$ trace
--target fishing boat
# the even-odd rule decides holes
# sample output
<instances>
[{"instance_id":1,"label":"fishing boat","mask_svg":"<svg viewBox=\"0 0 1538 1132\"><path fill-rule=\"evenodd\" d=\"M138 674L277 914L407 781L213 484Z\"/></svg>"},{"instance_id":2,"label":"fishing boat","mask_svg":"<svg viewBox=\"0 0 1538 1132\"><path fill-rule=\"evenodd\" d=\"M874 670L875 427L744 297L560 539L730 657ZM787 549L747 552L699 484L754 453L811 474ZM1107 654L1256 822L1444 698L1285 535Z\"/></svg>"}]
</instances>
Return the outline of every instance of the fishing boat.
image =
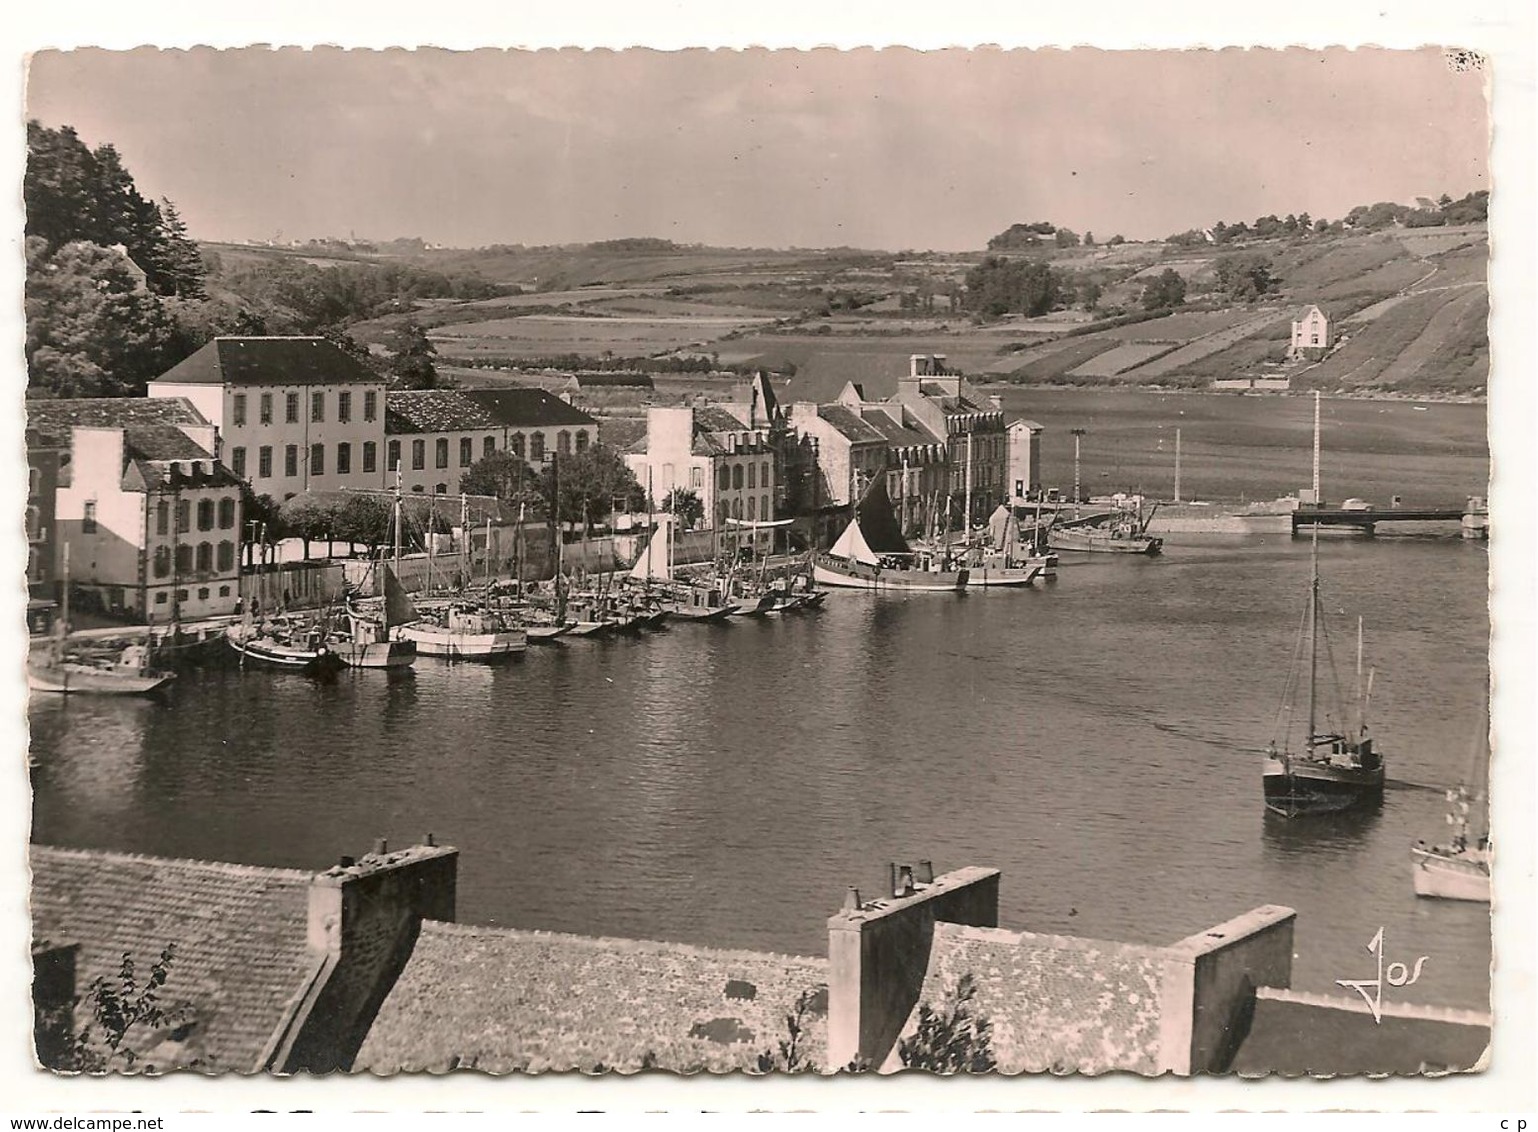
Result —
<instances>
[{"instance_id":1,"label":"fishing boat","mask_svg":"<svg viewBox=\"0 0 1538 1132\"><path fill-rule=\"evenodd\" d=\"M243 666L246 662L313 675L333 673L344 667L343 659L329 646L327 634L318 618L281 615L256 620L249 612L244 619L229 626L226 632L226 641L240 657Z\"/></svg>"},{"instance_id":2,"label":"fishing boat","mask_svg":"<svg viewBox=\"0 0 1538 1132\"><path fill-rule=\"evenodd\" d=\"M109 695L146 695L164 687L175 678L175 673L153 667L151 651L146 645L131 643L113 656L94 656L82 650L71 651L68 646L69 594L68 564L69 546L65 544L62 577L62 605L59 617L53 624L53 636L34 638L30 644L26 668L28 690L43 693Z\"/></svg>"},{"instance_id":3,"label":"fishing boat","mask_svg":"<svg viewBox=\"0 0 1538 1132\"><path fill-rule=\"evenodd\" d=\"M402 626L417 619L416 610L397 577L401 553L402 531L402 491L400 467L397 462L391 521L394 537L393 569L382 561L377 563L384 596L383 609L377 612L363 610L352 593L345 600L348 631L333 635L331 646L347 667L374 669L397 669L409 667L414 663L418 650L416 642L399 634Z\"/></svg>"},{"instance_id":4,"label":"fishing boat","mask_svg":"<svg viewBox=\"0 0 1538 1132\"><path fill-rule=\"evenodd\" d=\"M418 654L452 660L492 660L523 653L528 648L529 634L526 629L512 625L498 613L470 602L456 600L441 610L425 613L418 619L395 630L399 638L414 643Z\"/></svg>"},{"instance_id":5,"label":"fishing boat","mask_svg":"<svg viewBox=\"0 0 1538 1132\"><path fill-rule=\"evenodd\" d=\"M1489 903L1491 899L1491 847L1488 831L1488 714L1482 714L1472 756L1459 785L1447 793L1449 808L1445 821L1452 827L1452 836L1446 844L1430 845L1418 839L1411 848L1412 875L1415 893L1419 896Z\"/></svg>"},{"instance_id":6,"label":"fishing boat","mask_svg":"<svg viewBox=\"0 0 1538 1132\"><path fill-rule=\"evenodd\" d=\"M655 529L630 572L629 579L632 585L639 586L669 618L698 623L722 621L737 612L738 606L726 598L724 588L714 582L703 584L676 577L672 567L672 514L655 516Z\"/></svg>"},{"instance_id":7,"label":"fishing boat","mask_svg":"<svg viewBox=\"0 0 1538 1132\"><path fill-rule=\"evenodd\" d=\"M1337 686L1329 689L1329 702L1323 704L1319 695L1321 651L1333 671L1321 608L1317 538L1313 542L1309 600L1303 630L1307 646L1299 650L1278 717L1280 735L1267 746L1263 767L1264 800L1268 811L1290 818L1337 811L1381 800L1385 778L1384 762L1367 730L1366 705L1371 685L1370 673L1366 698L1361 692L1362 644L1360 621L1358 628L1358 704L1355 730L1348 728ZM1307 707L1306 730L1296 748L1291 741L1291 699L1300 679L1306 681Z\"/></svg>"},{"instance_id":8,"label":"fishing boat","mask_svg":"<svg viewBox=\"0 0 1538 1132\"><path fill-rule=\"evenodd\" d=\"M1065 551L1155 556L1162 552L1163 539L1147 534L1147 528L1158 508L1157 502L1145 519L1139 502L1137 514L1121 510L1081 520L1052 523L1048 531L1049 546L1054 550Z\"/></svg>"}]
</instances>

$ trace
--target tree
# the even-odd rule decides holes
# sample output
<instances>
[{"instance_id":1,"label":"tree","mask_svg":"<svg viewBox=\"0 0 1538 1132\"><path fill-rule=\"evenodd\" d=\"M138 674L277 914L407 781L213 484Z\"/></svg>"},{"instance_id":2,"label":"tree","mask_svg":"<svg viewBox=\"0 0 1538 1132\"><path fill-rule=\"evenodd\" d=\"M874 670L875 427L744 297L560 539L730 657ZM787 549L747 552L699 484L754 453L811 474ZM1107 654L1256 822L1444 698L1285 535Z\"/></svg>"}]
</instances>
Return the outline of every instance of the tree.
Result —
<instances>
[{"instance_id":1,"label":"tree","mask_svg":"<svg viewBox=\"0 0 1538 1132\"><path fill-rule=\"evenodd\" d=\"M310 559L310 542L324 539L330 541L338 529L339 509L330 502L308 494L300 494L282 503L280 515L285 529L290 537L297 537L302 540L304 559Z\"/></svg>"},{"instance_id":2,"label":"tree","mask_svg":"<svg viewBox=\"0 0 1538 1132\"><path fill-rule=\"evenodd\" d=\"M1145 310L1169 309L1183 304L1186 292L1186 283L1183 277L1171 268L1167 268L1156 277L1144 285L1141 297L1141 301Z\"/></svg>"},{"instance_id":3,"label":"tree","mask_svg":"<svg viewBox=\"0 0 1538 1132\"><path fill-rule=\"evenodd\" d=\"M992 1072L998 1067L991 1046L992 1022L973 1014L976 984L970 972L961 977L946 1010L942 1014L927 1003L921 1004L916 1032L899 1042L899 1056L905 1066L943 1074Z\"/></svg>"},{"instance_id":4,"label":"tree","mask_svg":"<svg viewBox=\"0 0 1538 1132\"><path fill-rule=\"evenodd\" d=\"M977 266L968 271L966 278L966 306L991 318L1015 311L1031 316L1043 314L1052 309L1059 299L1060 276L1044 263L989 255Z\"/></svg>"},{"instance_id":5,"label":"tree","mask_svg":"<svg viewBox=\"0 0 1538 1132\"><path fill-rule=\"evenodd\" d=\"M617 501L628 510L639 510L645 506L646 493L618 452L599 443L579 452L557 456L541 478L542 493L558 523L582 522L585 535L591 533L592 523L608 517Z\"/></svg>"},{"instance_id":6,"label":"tree","mask_svg":"<svg viewBox=\"0 0 1538 1132\"><path fill-rule=\"evenodd\" d=\"M1116 234L1107 241L1107 246L1113 247L1122 245L1127 242L1124 236Z\"/></svg>"},{"instance_id":7,"label":"tree","mask_svg":"<svg viewBox=\"0 0 1538 1132\"><path fill-rule=\"evenodd\" d=\"M91 1010L91 1018L74 1036L70 1047L63 1051L62 1063L48 1066L54 1069L95 1074L134 1070L143 1056L135 1047L135 1040L153 1040L157 1032L183 1024L188 1010L185 1005L167 1010L161 1004L161 993L175 957L175 945L168 945L151 966L148 979L140 985L132 953L124 952L115 982L100 976L93 980L84 997ZM154 1071L158 1067L149 1064L142 1067Z\"/></svg>"},{"instance_id":8,"label":"tree","mask_svg":"<svg viewBox=\"0 0 1538 1132\"><path fill-rule=\"evenodd\" d=\"M704 514L704 504L698 494L690 488L675 487L662 501L661 509L678 517L685 529L692 529L700 523Z\"/></svg>"},{"instance_id":9,"label":"tree","mask_svg":"<svg viewBox=\"0 0 1538 1132\"><path fill-rule=\"evenodd\" d=\"M246 529L243 533L248 548L260 547L264 564L266 559L266 548L275 544L287 536L286 526L281 515L280 507L270 495L256 493L249 482L242 481L240 489L241 497L241 513Z\"/></svg>"},{"instance_id":10,"label":"tree","mask_svg":"<svg viewBox=\"0 0 1538 1132\"><path fill-rule=\"evenodd\" d=\"M163 299L141 290L129 264L119 252L83 241L72 241L53 251L42 237L29 237L26 246L26 355L32 396L74 397L143 395L146 381L164 372L187 354L183 334Z\"/></svg>"},{"instance_id":11,"label":"tree","mask_svg":"<svg viewBox=\"0 0 1538 1132\"><path fill-rule=\"evenodd\" d=\"M542 499L539 478L530 466L521 458L508 450L498 450L482 458L461 475L460 491L466 494L492 496L505 503L513 504L537 502Z\"/></svg>"},{"instance_id":12,"label":"tree","mask_svg":"<svg viewBox=\"0 0 1538 1132\"><path fill-rule=\"evenodd\" d=\"M336 511L334 517L334 535L351 544L363 544L371 556L393 536L393 518L391 505L378 496L357 494L349 496Z\"/></svg>"},{"instance_id":13,"label":"tree","mask_svg":"<svg viewBox=\"0 0 1538 1132\"><path fill-rule=\"evenodd\" d=\"M1054 234L1054 240L1057 247L1064 248L1079 246L1080 241L1079 236L1071 230L1066 228L1057 228Z\"/></svg>"},{"instance_id":14,"label":"tree","mask_svg":"<svg viewBox=\"0 0 1538 1132\"><path fill-rule=\"evenodd\" d=\"M158 277L158 291L187 299L200 299L206 296L205 282L207 271L198 245L189 237L186 226L172 202L162 197L158 211L161 219L159 239L149 254L153 271L146 265L146 272Z\"/></svg>"},{"instance_id":15,"label":"tree","mask_svg":"<svg viewBox=\"0 0 1538 1132\"><path fill-rule=\"evenodd\" d=\"M1079 287L1079 297L1084 310L1089 311L1095 310L1103 293L1102 285L1098 281L1092 280L1087 280Z\"/></svg>"},{"instance_id":16,"label":"tree","mask_svg":"<svg viewBox=\"0 0 1538 1132\"><path fill-rule=\"evenodd\" d=\"M423 328L415 322L408 322L393 338L390 366L393 387L403 390L431 389L438 387L438 377L433 361L436 351Z\"/></svg>"},{"instance_id":17,"label":"tree","mask_svg":"<svg viewBox=\"0 0 1538 1132\"><path fill-rule=\"evenodd\" d=\"M1092 247L1096 246L1096 242L1092 232L1087 230L1083 238L1083 245L1086 247Z\"/></svg>"},{"instance_id":18,"label":"tree","mask_svg":"<svg viewBox=\"0 0 1538 1132\"><path fill-rule=\"evenodd\" d=\"M1220 257L1215 268L1219 292L1236 301L1252 302L1266 294L1274 288L1277 282L1271 274L1271 264L1269 258L1257 253L1239 253Z\"/></svg>"}]
</instances>

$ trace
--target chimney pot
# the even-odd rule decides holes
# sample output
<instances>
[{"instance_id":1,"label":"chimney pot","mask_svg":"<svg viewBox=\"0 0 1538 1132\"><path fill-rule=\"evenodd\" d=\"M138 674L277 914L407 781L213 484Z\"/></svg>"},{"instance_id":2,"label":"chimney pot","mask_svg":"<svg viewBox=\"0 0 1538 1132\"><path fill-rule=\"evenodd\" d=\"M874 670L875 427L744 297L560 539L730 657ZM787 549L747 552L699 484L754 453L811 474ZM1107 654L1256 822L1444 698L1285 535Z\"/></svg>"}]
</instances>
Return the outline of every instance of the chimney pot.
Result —
<instances>
[{"instance_id":1,"label":"chimney pot","mask_svg":"<svg viewBox=\"0 0 1538 1132\"><path fill-rule=\"evenodd\" d=\"M428 847L435 847L435 842L434 835L430 832L425 835L425 845Z\"/></svg>"},{"instance_id":2,"label":"chimney pot","mask_svg":"<svg viewBox=\"0 0 1538 1132\"><path fill-rule=\"evenodd\" d=\"M347 855L341 855L338 860L338 866L343 869L353 867L356 863L354 857Z\"/></svg>"},{"instance_id":3,"label":"chimney pot","mask_svg":"<svg viewBox=\"0 0 1538 1132\"><path fill-rule=\"evenodd\" d=\"M920 860L918 868L916 878L919 883L926 884L932 884L934 881L934 871L932 861L926 860Z\"/></svg>"},{"instance_id":4,"label":"chimney pot","mask_svg":"<svg viewBox=\"0 0 1538 1132\"><path fill-rule=\"evenodd\" d=\"M914 895L914 872L911 865L902 865L899 869L897 882L893 893L894 897L904 897Z\"/></svg>"},{"instance_id":5,"label":"chimney pot","mask_svg":"<svg viewBox=\"0 0 1538 1132\"><path fill-rule=\"evenodd\" d=\"M373 851L375 855L382 856L387 853L387 840L383 838L376 839Z\"/></svg>"},{"instance_id":6,"label":"chimney pot","mask_svg":"<svg viewBox=\"0 0 1538 1132\"><path fill-rule=\"evenodd\" d=\"M861 908L861 900L859 891L855 886L850 886L847 890L843 906L843 911L848 912L858 912Z\"/></svg>"}]
</instances>

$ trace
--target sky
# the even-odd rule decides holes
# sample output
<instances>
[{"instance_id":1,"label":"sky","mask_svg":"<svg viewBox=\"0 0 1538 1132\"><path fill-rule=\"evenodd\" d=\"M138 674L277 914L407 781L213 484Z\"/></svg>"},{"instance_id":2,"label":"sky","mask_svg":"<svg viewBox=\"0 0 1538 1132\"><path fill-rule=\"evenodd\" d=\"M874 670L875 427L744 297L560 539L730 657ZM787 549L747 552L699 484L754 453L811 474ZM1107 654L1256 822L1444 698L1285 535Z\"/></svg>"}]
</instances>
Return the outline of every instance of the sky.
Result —
<instances>
[{"instance_id":1,"label":"sky","mask_svg":"<svg viewBox=\"0 0 1538 1132\"><path fill-rule=\"evenodd\" d=\"M1336 218L1356 204L1486 189L1488 134L1483 76L1450 71L1439 50L1013 51L475 51L205 49L42 52L31 57L26 113L50 126L73 125L88 143L113 142L145 194L172 199L198 239L416 236L452 246L569 243L634 235L735 246L972 250L1015 221L1046 220L1100 237L1157 238L1195 226L1295 211Z\"/></svg>"}]
</instances>

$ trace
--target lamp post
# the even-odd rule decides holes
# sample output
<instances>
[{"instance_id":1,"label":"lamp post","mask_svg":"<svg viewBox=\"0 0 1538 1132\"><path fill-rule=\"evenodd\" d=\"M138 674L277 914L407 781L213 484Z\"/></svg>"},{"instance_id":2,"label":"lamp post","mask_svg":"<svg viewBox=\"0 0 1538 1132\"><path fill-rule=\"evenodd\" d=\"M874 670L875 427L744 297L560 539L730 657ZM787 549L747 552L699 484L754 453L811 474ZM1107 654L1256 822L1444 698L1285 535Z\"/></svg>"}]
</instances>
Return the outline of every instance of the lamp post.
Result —
<instances>
[{"instance_id":1,"label":"lamp post","mask_svg":"<svg viewBox=\"0 0 1538 1132\"><path fill-rule=\"evenodd\" d=\"M1074 438L1074 498L1075 514L1077 518L1078 506L1081 500L1080 483L1080 449L1081 437L1088 432L1083 428L1072 428L1071 433Z\"/></svg>"}]
</instances>

